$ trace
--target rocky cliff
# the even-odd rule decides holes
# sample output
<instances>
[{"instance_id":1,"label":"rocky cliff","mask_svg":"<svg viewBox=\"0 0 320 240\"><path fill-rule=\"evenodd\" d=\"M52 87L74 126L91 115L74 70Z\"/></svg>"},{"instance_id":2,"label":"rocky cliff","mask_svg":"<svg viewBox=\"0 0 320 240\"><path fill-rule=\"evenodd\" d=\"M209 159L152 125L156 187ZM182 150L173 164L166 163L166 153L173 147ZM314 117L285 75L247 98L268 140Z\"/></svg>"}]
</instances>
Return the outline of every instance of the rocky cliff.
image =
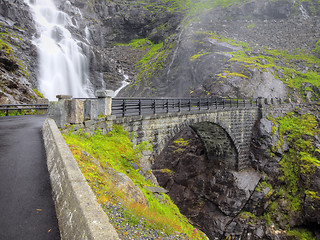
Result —
<instances>
[{"instance_id":1,"label":"rocky cliff","mask_svg":"<svg viewBox=\"0 0 320 240\"><path fill-rule=\"evenodd\" d=\"M37 72L37 52L35 47L32 43L32 38L36 33L31 14L28 7L21 1L11 1L1 0L0 3L0 104L20 102L34 102L36 98L39 98L39 93L35 90L37 86L37 82L36 78Z\"/></svg>"},{"instance_id":2,"label":"rocky cliff","mask_svg":"<svg viewBox=\"0 0 320 240\"><path fill-rule=\"evenodd\" d=\"M263 117L257 122L251 148L251 163L252 167L239 172L223 167L216 166L214 157L209 160L208 155L201 139L191 128L187 127L175 136L164 151L156 158L153 167L153 172L156 176L160 185L168 190L170 196L179 207L182 212L211 239L320 239L320 224L319 217L320 163L318 155L319 140L318 133L319 119L315 117L319 109L312 110L307 108L302 109L297 106L288 108L296 111L286 114L285 105L280 112L274 111L269 111L273 116Z\"/></svg>"},{"instance_id":3,"label":"rocky cliff","mask_svg":"<svg viewBox=\"0 0 320 240\"><path fill-rule=\"evenodd\" d=\"M159 51L159 55L152 58L157 67L150 66L143 69L133 85L126 90L125 94L147 96L179 96L183 97L200 96L259 97L285 97L289 94L291 98L301 98L301 95L297 96L296 91L300 91L303 79L309 78L308 74L319 74L319 60L313 58L320 35L318 28L319 24L319 7L317 1L246 1L242 3L221 7L206 5L203 11L198 11L196 16L183 22L179 26L179 33L168 39ZM296 84L289 84L292 82L300 82ZM166 54L161 55L164 50ZM165 58L159 61L161 57Z\"/></svg>"},{"instance_id":4,"label":"rocky cliff","mask_svg":"<svg viewBox=\"0 0 320 240\"><path fill-rule=\"evenodd\" d=\"M297 99L314 97L318 86L316 81L311 81L319 72L319 60L314 56L319 56L319 1L291 0L263 1L259 0L243 1L220 1L216 0L192 1L171 0L167 1L124 1L120 0L103 2L95 0L87 1L81 0L77 1L73 0L67 1L55 0L57 7L71 16L73 24L69 29L74 38L78 41L89 61L90 79L94 89L106 88L115 90L120 87L126 73L129 77L130 85L120 94L124 96L162 97L217 96L242 97L288 97ZM19 88L29 89L27 94L30 101L31 88L38 88L37 77L37 57L36 50L31 41L36 35L35 25L26 5L23 0L8 1L2 0L1 9L2 32L8 34L2 34L2 55L14 48L15 59L21 63L20 69L27 74L23 77L15 77L16 80L8 80L17 74L11 71L4 78L3 83L2 94L10 99L22 100L25 95ZM3 72L9 71L2 66ZM17 92L23 93L18 98ZM31 87L23 87L27 83ZM307 84L302 86L304 79Z\"/></svg>"}]
</instances>

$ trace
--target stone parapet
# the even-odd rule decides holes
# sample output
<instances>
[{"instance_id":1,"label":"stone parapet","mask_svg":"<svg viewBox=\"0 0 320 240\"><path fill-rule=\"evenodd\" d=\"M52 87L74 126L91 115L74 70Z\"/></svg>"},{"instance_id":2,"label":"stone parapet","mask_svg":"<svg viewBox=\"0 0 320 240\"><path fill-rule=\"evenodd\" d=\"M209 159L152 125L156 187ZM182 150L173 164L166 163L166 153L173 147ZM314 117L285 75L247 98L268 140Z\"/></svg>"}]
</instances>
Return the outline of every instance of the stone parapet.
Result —
<instances>
[{"instance_id":1,"label":"stone parapet","mask_svg":"<svg viewBox=\"0 0 320 240\"><path fill-rule=\"evenodd\" d=\"M98 203L95 196L79 168L78 165L60 133L53 119L47 119L44 124L42 131L47 157L47 162L52 188L58 222L62 240L76 240L80 239L95 240L107 239L110 240L120 240L115 230L111 224L106 214Z\"/></svg>"}]
</instances>

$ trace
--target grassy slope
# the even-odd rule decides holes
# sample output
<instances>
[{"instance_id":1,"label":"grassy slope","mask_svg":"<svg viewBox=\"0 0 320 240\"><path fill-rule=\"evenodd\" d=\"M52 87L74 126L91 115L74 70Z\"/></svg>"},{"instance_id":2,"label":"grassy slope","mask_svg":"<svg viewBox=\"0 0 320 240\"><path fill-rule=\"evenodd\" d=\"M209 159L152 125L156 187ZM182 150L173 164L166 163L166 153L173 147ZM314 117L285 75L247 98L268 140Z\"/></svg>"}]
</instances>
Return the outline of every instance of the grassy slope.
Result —
<instances>
[{"instance_id":1,"label":"grassy slope","mask_svg":"<svg viewBox=\"0 0 320 240\"><path fill-rule=\"evenodd\" d=\"M100 134L99 131L90 137L81 133L77 135L69 134L64 136L66 141L78 162L80 168L92 189L95 193L98 201L106 211L106 204L117 204L121 202L127 217L124 221L131 225L136 224L140 219L147 228L156 229L169 235L179 233L185 234L191 239L205 239L204 235L199 231L197 231L179 211L177 207L165 193L159 200L152 192L145 189L144 186L154 186L151 182L138 173L139 169L135 170L130 163L134 162L138 163L138 159L142 150L148 148L148 143L142 143L134 148L127 133L119 126L114 126L113 131L105 135ZM126 175L131 178L135 185L139 187L147 198L149 205L147 208L126 199L126 194L114 188L113 180L108 173L108 168L111 168ZM93 159L99 160L99 164L106 172L100 172L97 164Z\"/></svg>"}]
</instances>

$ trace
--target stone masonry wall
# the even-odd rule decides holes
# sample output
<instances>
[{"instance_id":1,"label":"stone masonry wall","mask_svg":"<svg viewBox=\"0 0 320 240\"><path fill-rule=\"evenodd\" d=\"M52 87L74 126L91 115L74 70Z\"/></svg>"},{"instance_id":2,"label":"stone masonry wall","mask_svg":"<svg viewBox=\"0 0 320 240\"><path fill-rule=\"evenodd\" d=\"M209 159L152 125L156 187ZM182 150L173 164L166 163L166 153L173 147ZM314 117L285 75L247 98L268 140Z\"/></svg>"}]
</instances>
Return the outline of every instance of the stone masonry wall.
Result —
<instances>
[{"instance_id":1,"label":"stone masonry wall","mask_svg":"<svg viewBox=\"0 0 320 240\"><path fill-rule=\"evenodd\" d=\"M132 138L132 143L137 144L143 141L147 141L151 143L153 147L153 152L149 155L151 157L160 153L164 148L170 139L172 138L185 127L200 122L210 122L218 124L227 132L234 143L238 154L238 171L249 166L249 149L253 127L258 118L258 106L244 108L211 110L198 112L172 113L150 115L148 116L138 116L122 117L110 116L99 118L96 120L88 120L81 123L68 126L62 131L66 133L70 131L77 133L80 128L82 132L87 132L88 134L92 134L99 128L102 133L106 133L112 130L113 124L118 124L123 126L126 131L128 131Z\"/></svg>"}]
</instances>

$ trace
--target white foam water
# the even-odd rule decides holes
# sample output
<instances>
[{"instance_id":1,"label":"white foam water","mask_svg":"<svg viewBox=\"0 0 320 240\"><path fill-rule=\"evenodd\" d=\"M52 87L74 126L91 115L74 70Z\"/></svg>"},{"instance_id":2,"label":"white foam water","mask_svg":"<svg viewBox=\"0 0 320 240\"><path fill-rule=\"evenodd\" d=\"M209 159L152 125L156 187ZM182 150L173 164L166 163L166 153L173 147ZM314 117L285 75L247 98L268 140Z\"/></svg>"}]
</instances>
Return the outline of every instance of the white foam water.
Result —
<instances>
[{"instance_id":1,"label":"white foam water","mask_svg":"<svg viewBox=\"0 0 320 240\"><path fill-rule=\"evenodd\" d=\"M24 0L30 7L39 32L39 37L33 41L38 48L39 60L39 74L38 79L40 90L48 100L55 100L57 94L71 95L74 97L91 97L93 94L92 86L89 80L89 66L87 57L82 52L81 48L71 34L67 27L70 26L76 27L72 22L71 18L65 13L61 11L59 11L52 0Z\"/></svg>"},{"instance_id":2,"label":"white foam water","mask_svg":"<svg viewBox=\"0 0 320 240\"><path fill-rule=\"evenodd\" d=\"M122 83L121 87L119 87L116 91L115 89L114 96L112 97L116 97L123 88L130 84L128 80L129 80L129 76L127 74L126 75L122 69L118 69L118 72L123 75L124 78L122 82L120 83Z\"/></svg>"}]
</instances>

